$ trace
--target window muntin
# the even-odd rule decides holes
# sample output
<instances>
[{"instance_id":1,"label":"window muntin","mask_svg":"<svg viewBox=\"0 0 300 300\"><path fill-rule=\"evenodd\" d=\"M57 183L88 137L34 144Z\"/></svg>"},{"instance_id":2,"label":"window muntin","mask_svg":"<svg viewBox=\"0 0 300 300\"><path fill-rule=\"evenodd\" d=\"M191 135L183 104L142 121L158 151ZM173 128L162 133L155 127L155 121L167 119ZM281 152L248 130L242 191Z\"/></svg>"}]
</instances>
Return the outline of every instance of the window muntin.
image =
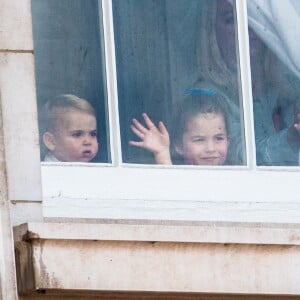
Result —
<instances>
[{"instance_id":1,"label":"window muntin","mask_svg":"<svg viewBox=\"0 0 300 300\"><path fill-rule=\"evenodd\" d=\"M133 118L142 119L142 113L146 112L151 118L155 124L162 120L168 129L171 141L171 151L173 163L182 164L206 164L200 159L188 159L185 154L188 150L190 156L204 156L209 154L202 150L206 141L206 131L202 131L202 122L199 130L190 134L201 136L201 145L191 140L192 147L188 148L175 143L176 137L179 144L184 143L181 137L173 136L172 132L180 133L185 132L189 133L188 129L178 130L180 122L172 118L182 101L180 114L185 115L182 111L190 102L189 98L206 97L211 92L218 94L222 101L227 102L229 113L228 122L229 144L228 155L225 164L237 165L246 163L242 109L240 94L240 84L236 37L236 18L235 9L225 0L205 1L186 0L182 1L160 1L134 0L128 1L112 0L116 51L116 63L123 163L153 163L153 155L144 149L128 145L128 141L140 139L131 132L130 125ZM206 95L194 95L208 91ZM194 115L192 119L198 119L199 115ZM219 155L217 148L215 155ZM211 96L213 102L215 96Z\"/></svg>"},{"instance_id":2,"label":"window muntin","mask_svg":"<svg viewBox=\"0 0 300 300\"><path fill-rule=\"evenodd\" d=\"M61 94L72 94L88 100L96 111L98 139L100 147L98 152L92 161L97 162L111 162L109 147L110 141L108 130L106 95L106 83L104 67L103 42L102 37L101 6L97 0L86 1L78 0L32 0L32 11L36 82L40 130L41 136L45 131L44 105L47 101ZM42 161L47 153L46 147L41 139L41 155ZM93 129L87 128L86 137L91 137ZM75 127L71 129L83 129L82 125L74 123ZM84 155L89 156L87 147ZM63 121L71 121L64 116ZM91 159L87 157L84 161ZM78 141L79 137L73 140ZM64 135L61 130L60 135Z\"/></svg>"}]
</instances>

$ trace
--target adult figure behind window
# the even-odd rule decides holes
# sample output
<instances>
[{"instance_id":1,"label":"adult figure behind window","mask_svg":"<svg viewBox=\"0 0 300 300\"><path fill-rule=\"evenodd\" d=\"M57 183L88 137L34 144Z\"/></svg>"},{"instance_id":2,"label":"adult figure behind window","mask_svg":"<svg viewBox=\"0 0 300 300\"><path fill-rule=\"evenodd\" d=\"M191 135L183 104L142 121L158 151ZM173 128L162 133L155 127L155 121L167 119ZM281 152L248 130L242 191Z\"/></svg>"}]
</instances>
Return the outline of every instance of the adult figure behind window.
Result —
<instances>
[{"instance_id":1,"label":"adult figure behind window","mask_svg":"<svg viewBox=\"0 0 300 300\"><path fill-rule=\"evenodd\" d=\"M299 80L277 58L272 52L250 28L249 33L251 70L254 113L257 165L298 165L299 141L299 135L294 125L295 121L297 103ZM236 35L235 16L232 5L226 0L204 1L200 11L200 30L198 55L200 70L200 74L197 85L215 88L226 94L236 109L236 123L240 120L240 111L238 71L236 56Z\"/></svg>"}]
</instances>

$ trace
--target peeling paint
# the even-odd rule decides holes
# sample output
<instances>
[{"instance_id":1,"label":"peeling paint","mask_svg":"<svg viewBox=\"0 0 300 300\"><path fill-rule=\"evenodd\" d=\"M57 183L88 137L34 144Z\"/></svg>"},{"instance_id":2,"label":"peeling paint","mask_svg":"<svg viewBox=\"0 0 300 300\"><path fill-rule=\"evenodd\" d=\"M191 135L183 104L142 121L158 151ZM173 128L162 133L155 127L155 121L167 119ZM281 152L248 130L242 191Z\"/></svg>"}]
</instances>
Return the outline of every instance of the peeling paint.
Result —
<instances>
[{"instance_id":1,"label":"peeling paint","mask_svg":"<svg viewBox=\"0 0 300 300\"><path fill-rule=\"evenodd\" d=\"M30 232L32 231L28 231L23 235L22 240L25 241L29 242L34 239L39 239L40 237L38 233Z\"/></svg>"},{"instance_id":2,"label":"peeling paint","mask_svg":"<svg viewBox=\"0 0 300 300\"><path fill-rule=\"evenodd\" d=\"M40 247L39 265L37 267L39 268L38 272L40 275L39 281L41 285L36 287L37 290L43 290L50 286L53 288L57 289L61 289L64 287L56 277L55 275L55 271L49 272L47 268L47 262L44 262L44 256L43 254L45 246L45 241L40 241L38 244ZM55 267L58 269L62 267L62 266L63 265L59 264ZM54 259L54 264L55 262L55 257Z\"/></svg>"}]
</instances>

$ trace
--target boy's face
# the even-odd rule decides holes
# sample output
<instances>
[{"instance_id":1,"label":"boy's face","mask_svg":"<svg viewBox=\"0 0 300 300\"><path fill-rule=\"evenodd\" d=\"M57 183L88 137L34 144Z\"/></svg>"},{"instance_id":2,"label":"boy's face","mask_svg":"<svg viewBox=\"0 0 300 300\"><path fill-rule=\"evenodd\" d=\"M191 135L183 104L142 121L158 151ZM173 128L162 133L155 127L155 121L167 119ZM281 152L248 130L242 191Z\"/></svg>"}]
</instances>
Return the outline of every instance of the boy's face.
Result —
<instances>
[{"instance_id":1,"label":"boy's face","mask_svg":"<svg viewBox=\"0 0 300 300\"><path fill-rule=\"evenodd\" d=\"M200 113L199 114L190 119L186 125L186 130L183 135L181 147L176 147L176 151L182 156L187 164L198 165L223 165L227 157L228 143L229 145L224 117L221 114L209 113L204 114Z\"/></svg>"},{"instance_id":2,"label":"boy's face","mask_svg":"<svg viewBox=\"0 0 300 300\"><path fill-rule=\"evenodd\" d=\"M89 162L95 157L98 151L97 130L96 118L93 115L73 109L74 110L61 111L62 116L58 116L53 133L47 133L53 136L49 147L47 144L48 148L58 160L66 162Z\"/></svg>"}]
</instances>

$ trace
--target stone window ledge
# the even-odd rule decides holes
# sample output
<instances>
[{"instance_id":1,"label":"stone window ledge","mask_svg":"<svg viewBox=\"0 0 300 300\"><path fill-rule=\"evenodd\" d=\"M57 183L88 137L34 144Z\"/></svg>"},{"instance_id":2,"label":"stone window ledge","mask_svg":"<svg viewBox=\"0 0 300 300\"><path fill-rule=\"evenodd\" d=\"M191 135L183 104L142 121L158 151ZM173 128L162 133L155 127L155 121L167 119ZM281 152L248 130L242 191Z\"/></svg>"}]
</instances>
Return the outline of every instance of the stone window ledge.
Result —
<instances>
[{"instance_id":1,"label":"stone window ledge","mask_svg":"<svg viewBox=\"0 0 300 300\"><path fill-rule=\"evenodd\" d=\"M14 230L19 291L23 294L34 293L38 291L71 291L99 293L110 292L204 293L262 295L279 295L300 296L299 280L300 276L300 226L296 224L213 223L203 222L159 222L92 220L78 220L71 222L29 223L17 226Z\"/></svg>"}]
</instances>

